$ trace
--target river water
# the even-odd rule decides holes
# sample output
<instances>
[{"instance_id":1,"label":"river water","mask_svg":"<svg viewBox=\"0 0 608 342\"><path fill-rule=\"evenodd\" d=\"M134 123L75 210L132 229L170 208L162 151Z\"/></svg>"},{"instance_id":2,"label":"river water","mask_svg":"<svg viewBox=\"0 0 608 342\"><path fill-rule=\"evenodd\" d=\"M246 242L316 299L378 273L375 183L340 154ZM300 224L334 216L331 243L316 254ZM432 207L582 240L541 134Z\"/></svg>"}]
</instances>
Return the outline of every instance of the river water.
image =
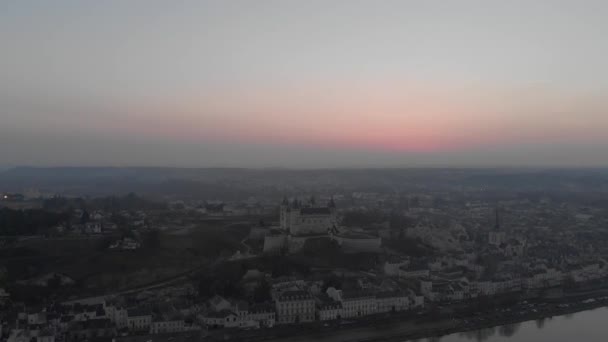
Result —
<instances>
[{"instance_id":1,"label":"river water","mask_svg":"<svg viewBox=\"0 0 608 342\"><path fill-rule=\"evenodd\" d=\"M420 342L470 342L474 341L483 342L571 342L604 342L608 341L608 308L600 308L592 310L572 314L508 325L468 332L457 333L439 338L432 338L416 340Z\"/></svg>"}]
</instances>

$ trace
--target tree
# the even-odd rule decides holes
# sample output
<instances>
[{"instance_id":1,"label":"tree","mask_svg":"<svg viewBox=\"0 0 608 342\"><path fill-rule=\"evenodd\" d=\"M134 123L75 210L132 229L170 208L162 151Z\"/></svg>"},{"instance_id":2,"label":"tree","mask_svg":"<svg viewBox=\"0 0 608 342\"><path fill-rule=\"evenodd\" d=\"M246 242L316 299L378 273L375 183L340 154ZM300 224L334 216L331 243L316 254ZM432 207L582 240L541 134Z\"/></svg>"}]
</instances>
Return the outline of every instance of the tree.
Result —
<instances>
[{"instance_id":1,"label":"tree","mask_svg":"<svg viewBox=\"0 0 608 342\"><path fill-rule=\"evenodd\" d=\"M328 288L332 287L338 290L342 288L342 282L343 280L334 274L331 274L331 275L324 279L323 282L323 286L322 291L325 292Z\"/></svg>"},{"instance_id":2,"label":"tree","mask_svg":"<svg viewBox=\"0 0 608 342\"><path fill-rule=\"evenodd\" d=\"M129 229L122 227L119 230L121 238L123 239L125 238L129 238L134 239L135 237L135 235L133 231Z\"/></svg>"},{"instance_id":3,"label":"tree","mask_svg":"<svg viewBox=\"0 0 608 342\"><path fill-rule=\"evenodd\" d=\"M23 210L13 210L8 208L0 209L0 235L10 236L40 234L47 235L52 227L66 221L68 217L68 213L60 213L37 209Z\"/></svg>"},{"instance_id":4,"label":"tree","mask_svg":"<svg viewBox=\"0 0 608 342\"><path fill-rule=\"evenodd\" d=\"M266 280L267 279L263 279L260 283L258 287L254 290L254 301L258 303L270 301L271 300L271 296L270 292L271 288L269 284Z\"/></svg>"},{"instance_id":5,"label":"tree","mask_svg":"<svg viewBox=\"0 0 608 342\"><path fill-rule=\"evenodd\" d=\"M144 243L145 243L145 246L151 249L156 249L160 248L161 243L160 232L158 229L151 229L146 235Z\"/></svg>"},{"instance_id":6,"label":"tree","mask_svg":"<svg viewBox=\"0 0 608 342\"><path fill-rule=\"evenodd\" d=\"M402 215L396 212L392 212L389 218L389 224L391 229L400 229L404 228L411 227L414 225L414 220L404 215Z\"/></svg>"},{"instance_id":7,"label":"tree","mask_svg":"<svg viewBox=\"0 0 608 342\"><path fill-rule=\"evenodd\" d=\"M86 224L90 219L90 215L86 209L85 209L81 217L81 224Z\"/></svg>"},{"instance_id":8,"label":"tree","mask_svg":"<svg viewBox=\"0 0 608 342\"><path fill-rule=\"evenodd\" d=\"M381 212L377 210L353 210L344 213L342 221L342 224L346 226L364 226L382 222L386 220L385 215Z\"/></svg>"},{"instance_id":9,"label":"tree","mask_svg":"<svg viewBox=\"0 0 608 342\"><path fill-rule=\"evenodd\" d=\"M61 285L61 279L56 273L52 278L48 279L47 283L47 287L51 290L57 290Z\"/></svg>"},{"instance_id":10,"label":"tree","mask_svg":"<svg viewBox=\"0 0 608 342\"><path fill-rule=\"evenodd\" d=\"M0 267L0 287L4 288L5 287L8 285L8 273L5 267Z\"/></svg>"},{"instance_id":11,"label":"tree","mask_svg":"<svg viewBox=\"0 0 608 342\"><path fill-rule=\"evenodd\" d=\"M563 288L567 290L577 289L577 284L575 280L572 276L571 277L570 275L566 277L563 282Z\"/></svg>"}]
</instances>

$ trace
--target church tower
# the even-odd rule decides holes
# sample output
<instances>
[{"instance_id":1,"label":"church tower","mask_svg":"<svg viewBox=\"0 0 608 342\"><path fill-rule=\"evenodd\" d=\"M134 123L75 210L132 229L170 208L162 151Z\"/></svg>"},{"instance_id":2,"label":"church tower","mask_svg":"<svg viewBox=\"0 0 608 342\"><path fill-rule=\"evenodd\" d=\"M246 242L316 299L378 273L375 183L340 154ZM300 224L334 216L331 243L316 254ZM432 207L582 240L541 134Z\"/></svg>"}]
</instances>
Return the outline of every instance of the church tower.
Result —
<instances>
[{"instance_id":1,"label":"church tower","mask_svg":"<svg viewBox=\"0 0 608 342\"><path fill-rule=\"evenodd\" d=\"M493 245L498 247L502 245L506 242L506 234L505 232L501 230L499 212L499 207L497 206L495 210L495 220L494 229L490 231L488 237L488 241L490 245Z\"/></svg>"},{"instance_id":2,"label":"church tower","mask_svg":"<svg viewBox=\"0 0 608 342\"><path fill-rule=\"evenodd\" d=\"M280 206L280 228L283 230L288 230L289 228L290 212L290 206L287 197L284 197L284 198Z\"/></svg>"}]
</instances>

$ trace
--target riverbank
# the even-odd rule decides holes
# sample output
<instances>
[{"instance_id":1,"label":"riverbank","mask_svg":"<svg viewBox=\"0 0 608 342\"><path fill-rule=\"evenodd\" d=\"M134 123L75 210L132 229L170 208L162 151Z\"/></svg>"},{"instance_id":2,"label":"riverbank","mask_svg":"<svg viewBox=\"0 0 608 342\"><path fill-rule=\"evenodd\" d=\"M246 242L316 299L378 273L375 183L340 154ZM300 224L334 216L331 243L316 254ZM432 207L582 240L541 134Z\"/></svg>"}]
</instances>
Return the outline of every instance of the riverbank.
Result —
<instances>
[{"instance_id":1,"label":"riverbank","mask_svg":"<svg viewBox=\"0 0 608 342\"><path fill-rule=\"evenodd\" d=\"M576 313L601 307L608 306L608 289L604 288L595 290L569 294L560 298L520 300L517 304L468 314L464 313L427 313L396 315L378 315L355 321L339 324L335 322L305 326L287 326L244 334L222 334L223 339L228 338L242 341L257 342L261 341L276 342L302 342L311 340L325 342L401 342L409 340L433 337L439 337L455 333L471 331Z\"/></svg>"},{"instance_id":2,"label":"riverbank","mask_svg":"<svg viewBox=\"0 0 608 342\"><path fill-rule=\"evenodd\" d=\"M484 318L475 320L475 317L457 320L455 325L451 327L443 328L439 326L429 330L419 330L404 334L377 336L369 338L363 338L348 340L352 342L400 342L424 338L441 337L452 334L491 328L507 325L520 323L566 315L608 306L608 297L600 300L596 299L592 302L571 303L567 304L563 303L556 306L546 305L548 310L540 310L516 313L517 314L510 313L501 317L491 317L483 316ZM341 339L338 341L346 341Z\"/></svg>"}]
</instances>

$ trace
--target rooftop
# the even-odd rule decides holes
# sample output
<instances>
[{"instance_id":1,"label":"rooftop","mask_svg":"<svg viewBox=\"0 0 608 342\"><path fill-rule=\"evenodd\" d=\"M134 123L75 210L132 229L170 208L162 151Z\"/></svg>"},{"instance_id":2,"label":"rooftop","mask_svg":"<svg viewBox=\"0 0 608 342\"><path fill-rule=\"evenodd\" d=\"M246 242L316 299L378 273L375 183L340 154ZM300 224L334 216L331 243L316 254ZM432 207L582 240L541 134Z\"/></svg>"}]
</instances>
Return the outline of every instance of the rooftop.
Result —
<instances>
[{"instance_id":1,"label":"rooftop","mask_svg":"<svg viewBox=\"0 0 608 342\"><path fill-rule=\"evenodd\" d=\"M127 312L128 317L147 316L151 315L151 313L149 310L145 309L138 308L134 308L132 309L128 309Z\"/></svg>"},{"instance_id":2,"label":"rooftop","mask_svg":"<svg viewBox=\"0 0 608 342\"><path fill-rule=\"evenodd\" d=\"M300 212L301 215L331 215L331 211L329 208L325 207L307 207L301 209Z\"/></svg>"},{"instance_id":3,"label":"rooftop","mask_svg":"<svg viewBox=\"0 0 608 342\"><path fill-rule=\"evenodd\" d=\"M305 291L286 291L279 296L279 301L284 301L303 300L309 300L313 298L311 294Z\"/></svg>"}]
</instances>

